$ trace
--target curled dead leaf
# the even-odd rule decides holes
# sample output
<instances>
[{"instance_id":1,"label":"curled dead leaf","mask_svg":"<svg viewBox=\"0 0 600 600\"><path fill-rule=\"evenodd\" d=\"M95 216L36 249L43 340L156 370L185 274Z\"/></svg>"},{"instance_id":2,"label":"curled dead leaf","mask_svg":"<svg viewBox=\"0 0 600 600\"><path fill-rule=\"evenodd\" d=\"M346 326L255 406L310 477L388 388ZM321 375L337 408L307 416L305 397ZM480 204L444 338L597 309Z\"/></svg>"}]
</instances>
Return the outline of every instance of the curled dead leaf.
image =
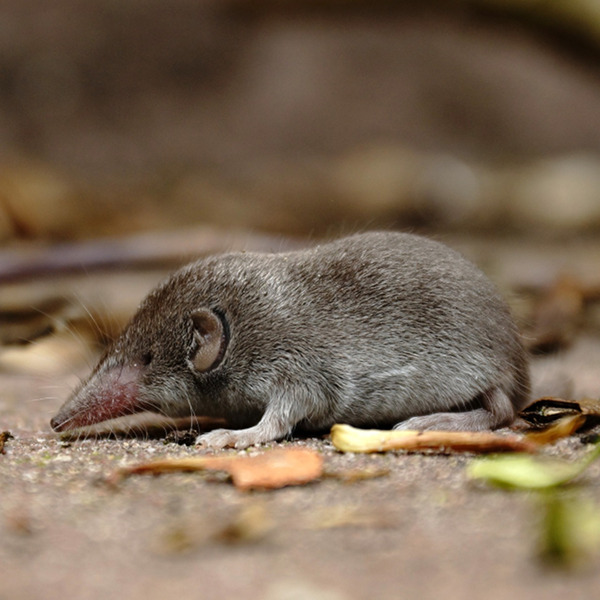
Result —
<instances>
[{"instance_id":1,"label":"curled dead leaf","mask_svg":"<svg viewBox=\"0 0 600 600\"><path fill-rule=\"evenodd\" d=\"M206 515L193 514L164 524L152 542L152 549L157 553L162 555L183 554L194 551L202 546L218 544L237 545L258 543L267 537L275 526L263 502L250 498L232 513L226 516L220 515L207 517Z\"/></svg>"},{"instance_id":2,"label":"curled dead leaf","mask_svg":"<svg viewBox=\"0 0 600 600\"><path fill-rule=\"evenodd\" d=\"M348 425L337 424L332 427L331 436L334 447L343 452L362 452L366 453L396 450L418 451L422 450L459 451L482 453L510 451L517 452L536 452L537 446L531 442L513 435L507 436L486 432L417 431L379 430L364 430L355 428Z\"/></svg>"},{"instance_id":3,"label":"curled dead leaf","mask_svg":"<svg viewBox=\"0 0 600 600\"><path fill-rule=\"evenodd\" d=\"M600 400L591 398L583 398L576 401L548 396L537 399L519 413L519 416L533 426L538 427L543 427L553 423L565 417L576 415L584 415L587 420L600 420Z\"/></svg>"},{"instance_id":4,"label":"curled dead leaf","mask_svg":"<svg viewBox=\"0 0 600 600\"><path fill-rule=\"evenodd\" d=\"M527 439L537 444L543 445L553 443L559 439L573 435L586 421L586 416L582 414L574 414L563 417L547 428L540 431L534 431L526 433Z\"/></svg>"},{"instance_id":5,"label":"curled dead leaf","mask_svg":"<svg viewBox=\"0 0 600 600\"><path fill-rule=\"evenodd\" d=\"M9 431L2 431L0 434L0 454L4 454L5 452L5 445L6 441L14 437L13 436Z\"/></svg>"},{"instance_id":6,"label":"curled dead leaf","mask_svg":"<svg viewBox=\"0 0 600 600\"><path fill-rule=\"evenodd\" d=\"M274 489L291 485L300 485L308 483L320 477L323 471L323 457L315 450L296 448L275 450L253 457L242 458L231 464L229 470L235 486L239 489L247 490L255 488Z\"/></svg>"},{"instance_id":7,"label":"curled dead leaf","mask_svg":"<svg viewBox=\"0 0 600 600\"><path fill-rule=\"evenodd\" d=\"M274 449L256 456L200 456L187 458L158 460L119 469L108 478L109 483L116 484L126 477L136 474L158 474L170 472L215 470L228 472L237 488L242 490L259 489L275 489L287 486L306 484L320 477L323 471L323 458L319 453L313 450L301 448Z\"/></svg>"},{"instance_id":8,"label":"curled dead leaf","mask_svg":"<svg viewBox=\"0 0 600 600\"><path fill-rule=\"evenodd\" d=\"M252 503L241 508L227 524L213 536L217 540L227 544L237 544L258 542L265 537L272 528L273 524L267 513L265 506L261 503Z\"/></svg>"},{"instance_id":9,"label":"curled dead leaf","mask_svg":"<svg viewBox=\"0 0 600 600\"><path fill-rule=\"evenodd\" d=\"M528 345L530 351L537 353L553 352L569 345L573 340L583 316L584 306L584 290L581 282L569 275L563 273L555 282L538 303L535 309L534 320L534 325L526 338L530 341Z\"/></svg>"},{"instance_id":10,"label":"curled dead leaf","mask_svg":"<svg viewBox=\"0 0 600 600\"><path fill-rule=\"evenodd\" d=\"M545 427L558 420L565 417L575 415L582 414L582 408L578 402L549 396L537 399L522 410L518 415L532 426L539 427Z\"/></svg>"}]
</instances>

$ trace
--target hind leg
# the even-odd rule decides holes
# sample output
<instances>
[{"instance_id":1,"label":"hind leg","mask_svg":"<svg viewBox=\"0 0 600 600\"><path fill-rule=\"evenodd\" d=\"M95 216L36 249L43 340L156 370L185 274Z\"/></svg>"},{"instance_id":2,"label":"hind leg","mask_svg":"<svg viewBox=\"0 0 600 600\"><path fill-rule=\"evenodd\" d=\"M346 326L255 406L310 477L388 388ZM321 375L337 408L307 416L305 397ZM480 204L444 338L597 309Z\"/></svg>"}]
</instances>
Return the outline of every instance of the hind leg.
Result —
<instances>
[{"instance_id":1,"label":"hind leg","mask_svg":"<svg viewBox=\"0 0 600 600\"><path fill-rule=\"evenodd\" d=\"M483 395L482 407L473 410L462 412L442 412L413 417L399 423L393 428L399 430L414 430L477 431L493 429L508 425L515 419L515 410L511 401L503 390L496 388Z\"/></svg>"}]
</instances>

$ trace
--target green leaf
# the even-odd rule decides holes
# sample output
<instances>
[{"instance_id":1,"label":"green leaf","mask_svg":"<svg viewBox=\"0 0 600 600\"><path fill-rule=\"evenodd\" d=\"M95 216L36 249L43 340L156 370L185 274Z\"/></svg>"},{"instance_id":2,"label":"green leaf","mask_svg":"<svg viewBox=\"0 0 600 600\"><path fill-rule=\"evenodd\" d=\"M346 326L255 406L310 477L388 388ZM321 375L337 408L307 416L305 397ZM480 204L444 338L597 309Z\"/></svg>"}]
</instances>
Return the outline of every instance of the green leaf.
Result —
<instances>
[{"instance_id":1,"label":"green leaf","mask_svg":"<svg viewBox=\"0 0 600 600\"><path fill-rule=\"evenodd\" d=\"M554 490L541 496L543 502L541 506L544 515L540 540L540 555L543 560L562 567L572 567L597 553L600 548L600 513L597 506L590 501L566 495Z\"/></svg>"},{"instance_id":2,"label":"green leaf","mask_svg":"<svg viewBox=\"0 0 600 600\"><path fill-rule=\"evenodd\" d=\"M566 484L579 475L600 455L600 443L588 455L576 462L571 463L556 459L549 459L535 458L525 454L500 455L493 457L474 460L468 467L468 476L474 479L483 479L493 484L504 487L534 490L546 489Z\"/></svg>"}]
</instances>

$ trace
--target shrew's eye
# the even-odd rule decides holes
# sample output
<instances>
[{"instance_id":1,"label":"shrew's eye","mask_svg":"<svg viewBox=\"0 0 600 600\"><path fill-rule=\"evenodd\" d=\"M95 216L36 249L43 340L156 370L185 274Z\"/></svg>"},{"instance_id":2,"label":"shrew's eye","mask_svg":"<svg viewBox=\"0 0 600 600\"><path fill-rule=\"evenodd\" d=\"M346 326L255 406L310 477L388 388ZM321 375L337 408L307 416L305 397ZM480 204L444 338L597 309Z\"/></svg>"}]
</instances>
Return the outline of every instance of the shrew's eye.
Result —
<instances>
[{"instance_id":1,"label":"shrew's eye","mask_svg":"<svg viewBox=\"0 0 600 600\"><path fill-rule=\"evenodd\" d=\"M143 366L148 366L152 361L152 353L150 352L146 352L141 355L140 359Z\"/></svg>"}]
</instances>

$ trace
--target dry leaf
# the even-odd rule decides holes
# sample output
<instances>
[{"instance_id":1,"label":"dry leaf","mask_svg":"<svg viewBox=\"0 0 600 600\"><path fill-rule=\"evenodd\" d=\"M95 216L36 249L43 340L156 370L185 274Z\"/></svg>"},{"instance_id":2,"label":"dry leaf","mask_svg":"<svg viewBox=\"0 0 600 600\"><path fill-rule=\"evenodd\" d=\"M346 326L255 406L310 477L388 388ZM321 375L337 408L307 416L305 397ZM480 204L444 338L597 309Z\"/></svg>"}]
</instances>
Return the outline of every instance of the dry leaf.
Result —
<instances>
[{"instance_id":1,"label":"dry leaf","mask_svg":"<svg viewBox=\"0 0 600 600\"><path fill-rule=\"evenodd\" d=\"M263 504L253 503L241 508L239 512L219 531L214 535L214 539L229 544L252 543L263 539L272 528L272 523Z\"/></svg>"},{"instance_id":2,"label":"dry leaf","mask_svg":"<svg viewBox=\"0 0 600 600\"><path fill-rule=\"evenodd\" d=\"M323 458L318 452L309 449L291 448L274 450L254 457L241 457L230 465L228 470L236 487L244 490L256 488L274 489L290 485L299 485L308 483L321 476L323 471Z\"/></svg>"},{"instance_id":3,"label":"dry leaf","mask_svg":"<svg viewBox=\"0 0 600 600\"><path fill-rule=\"evenodd\" d=\"M6 441L14 437L9 431L4 431L0 433L0 454L5 454L5 448L4 448Z\"/></svg>"},{"instance_id":4,"label":"dry leaf","mask_svg":"<svg viewBox=\"0 0 600 600\"><path fill-rule=\"evenodd\" d=\"M524 452L537 452L537 447L533 443L515 436L502 436L494 433L484 432L419 431L377 430L365 430L354 428L348 425L337 424L332 427L331 438L334 446L339 450L345 452L382 452L392 450L403 450L416 451L420 450L461 451L480 453L509 451Z\"/></svg>"},{"instance_id":5,"label":"dry leaf","mask_svg":"<svg viewBox=\"0 0 600 600\"><path fill-rule=\"evenodd\" d=\"M153 544L153 550L161 555L180 554L192 551L208 541L208 537L203 528L199 527L198 523L194 523L184 522L185 523L170 524Z\"/></svg>"},{"instance_id":6,"label":"dry leaf","mask_svg":"<svg viewBox=\"0 0 600 600\"><path fill-rule=\"evenodd\" d=\"M23 536L34 534L34 524L31 516L24 506L20 506L6 512L4 522L4 526L11 532Z\"/></svg>"},{"instance_id":7,"label":"dry leaf","mask_svg":"<svg viewBox=\"0 0 600 600\"><path fill-rule=\"evenodd\" d=\"M538 444L549 444L565 437L571 436L591 420L600 418L600 402L596 400L586 399L577 402L553 397L545 397L537 400L521 411L519 416L537 429L526 434L527 439Z\"/></svg>"},{"instance_id":8,"label":"dry leaf","mask_svg":"<svg viewBox=\"0 0 600 600\"><path fill-rule=\"evenodd\" d=\"M527 439L537 444L543 445L553 443L559 439L573 435L586 421L586 416L582 414L575 414L561 418L549 427L541 431L535 431L526 433Z\"/></svg>"},{"instance_id":9,"label":"dry leaf","mask_svg":"<svg viewBox=\"0 0 600 600\"><path fill-rule=\"evenodd\" d=\"M109 483L116 484L125 477L135 474L157 474L169 472L215 470L229 473L235 486L239 489L246 490L259 488L264 489L275 489L292 485L302 485L320 477L323 471L323 457L314 450L298 448L272 450L256 456L204 456L176 459L164 459L122 468L108 478Z\"/></svg>"},{"instance_id":10,"label":"dry leaf","mask_svg":"<svg viewBox=\"0 0 600 600\"><path fill-rule=\"evenodd\" d=\"M253 500L245 503L223 521L220 517L209 517L198 515L168 524L155 540L153 544L154 550L160 554L180 554L193 551L202 546L216 543L230 545L253 544L261 541L268 536L275 526L268 513L263 503Z\"/></svg>"},{"instance_id":11,"label":"dry leaf","mask_svg":"<svg viewBox=\"0 0 600 600\"><path fill-rule=\"evenodd\" d=\"M534 324L526 339L530 340L528 347L530 351L540 353L553 352L569 345L573 339L582 318L584 307L584 291L580 282L568 275L562 275L556 281L551 288L540 301L535 309Z\"/></svg>"},{"instance_id":12,"label":"dry leaf","mask_svg":"<svg viewBox=\"0 0 600 600\"><path fill-rule=\"evenodd\" d=\"M554 397L542 397L530 404L519 413L520 417L529 423L534 426L541 427L546 426L564 417L575 415L582 414L582 408L578 402Z\"/></svg>"},{"instance_id":13,"label":"dry leaf","mask_svg":"<svg viewBox=\"0 0 600 600\"><path fill-rule=\"evenodd\" d=\"M547 434L548 441L539 443L550 443L552 435L556 439L570 435L582 427L590 425L600 420L600 401L596 399L585 398L575 401L552 397L544 397L535 401L520 412L519 416L533 426L539 429L546 428L551 425L562 423ZM534 434L528 434L528 438L535 439Z\"/></svg>"}]
</instances>

